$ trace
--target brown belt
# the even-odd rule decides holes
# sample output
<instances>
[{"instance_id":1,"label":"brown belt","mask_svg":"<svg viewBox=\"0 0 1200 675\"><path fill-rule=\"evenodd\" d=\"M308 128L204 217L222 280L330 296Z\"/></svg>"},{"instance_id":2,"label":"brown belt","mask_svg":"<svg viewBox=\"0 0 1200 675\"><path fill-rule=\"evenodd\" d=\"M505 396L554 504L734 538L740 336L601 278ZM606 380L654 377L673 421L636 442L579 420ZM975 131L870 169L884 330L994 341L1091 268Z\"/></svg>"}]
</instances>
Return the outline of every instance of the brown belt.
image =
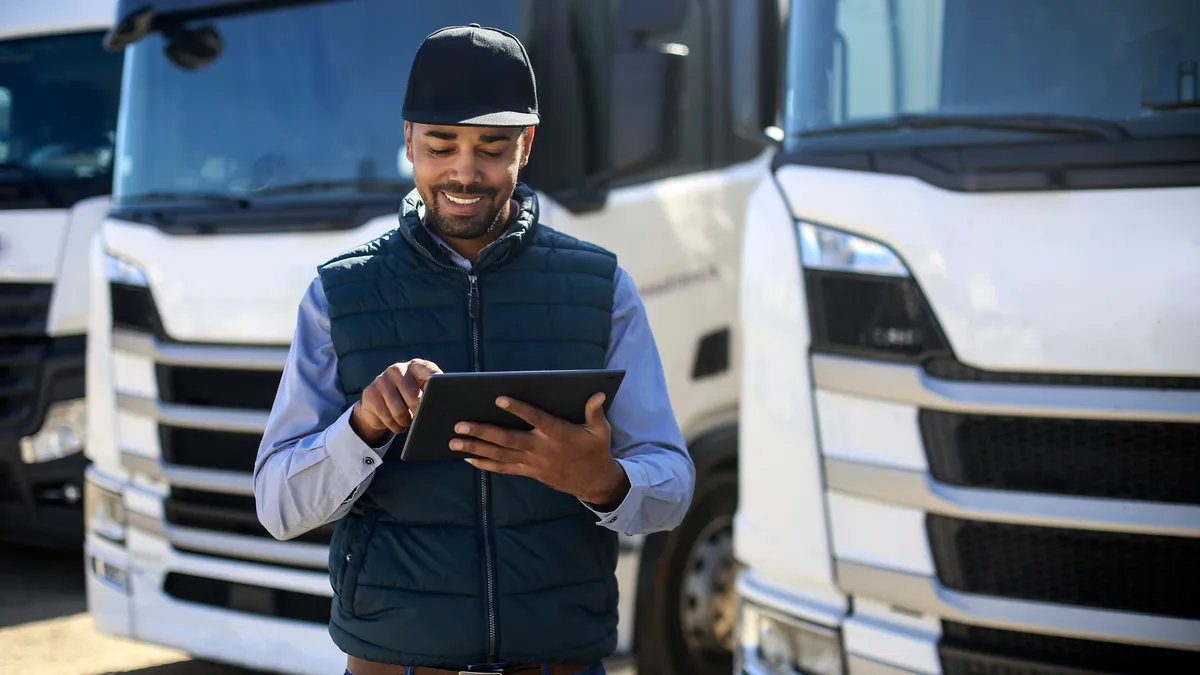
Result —
<instances>
[{"instance_id":1,"label":"brown belt","mask_svg":"<svg viewBox=\"0 0 1200 675\"><path fill-rule=\"evenodd\" d=\"M353 656L348 657L347 669L351 675L406 675L406 667L363 660ZM499 671L489 671L506 675L542 675L540 663L532 663L511 666ZM480 673L472 673L467 671L449 670L417 665L413 670L413 675L486 675L487 671ZM575 664L556 662L550 664L549 675L574 675L586 669L587 664Z\"/></svg>"}]
</instances>

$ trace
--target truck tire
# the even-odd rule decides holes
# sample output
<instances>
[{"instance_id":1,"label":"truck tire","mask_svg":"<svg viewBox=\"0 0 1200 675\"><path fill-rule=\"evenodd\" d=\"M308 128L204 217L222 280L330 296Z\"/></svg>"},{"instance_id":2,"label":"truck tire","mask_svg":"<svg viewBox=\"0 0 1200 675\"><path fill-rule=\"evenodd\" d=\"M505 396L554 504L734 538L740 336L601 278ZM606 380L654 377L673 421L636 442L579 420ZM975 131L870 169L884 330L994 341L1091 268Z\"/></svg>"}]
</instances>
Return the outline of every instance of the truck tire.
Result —
<instances>
[{"instance_id":1,"label":"truck tire","mask_svg":"<svg viewBox=\"0 0 1200 675\"><path fill-rule=\"evenodd\" d=\"M657 533L647 539L644 562L653 570L653 583L648 589L644 584L639 594L650 590L650 596L637 620L636 657L638 675L729 675L733 669L733 650L736 640L734 590L737 566L733 558L732 537L733 519L737 504L737 473L731 470L718 470L698 482L691 506L681 525L671 532Z\"/></svg>"}]
</instances>

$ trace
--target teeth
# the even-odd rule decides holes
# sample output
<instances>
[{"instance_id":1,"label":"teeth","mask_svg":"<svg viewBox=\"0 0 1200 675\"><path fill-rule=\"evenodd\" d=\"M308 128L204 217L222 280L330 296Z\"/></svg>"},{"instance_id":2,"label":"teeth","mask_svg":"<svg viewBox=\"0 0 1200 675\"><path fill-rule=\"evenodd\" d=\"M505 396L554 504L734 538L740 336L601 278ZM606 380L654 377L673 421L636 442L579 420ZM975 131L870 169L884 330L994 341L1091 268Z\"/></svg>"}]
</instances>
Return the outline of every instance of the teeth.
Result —
<instances>
[{"instance_id":1,"label":"teeth","mask_svg":"<svg viewBox=\"0 0 1200 675\"><path fill-rule=\"evenodd\" d=\"M456 204L463 205L468 205L473 204L477 202L482 198L478 197L469 199L460 199L443 192L443 194L447 199Z\"/></svg>"}]
</instances>

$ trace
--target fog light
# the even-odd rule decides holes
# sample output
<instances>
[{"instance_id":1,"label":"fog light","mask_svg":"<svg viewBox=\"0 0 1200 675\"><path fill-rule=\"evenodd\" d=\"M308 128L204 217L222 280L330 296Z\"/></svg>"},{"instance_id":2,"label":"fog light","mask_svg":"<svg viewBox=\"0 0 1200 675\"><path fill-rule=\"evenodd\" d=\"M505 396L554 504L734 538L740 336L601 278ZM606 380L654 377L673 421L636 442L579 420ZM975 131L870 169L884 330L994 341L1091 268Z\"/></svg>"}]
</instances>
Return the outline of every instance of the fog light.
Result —
<instances>
[{"instance_id":1,"label":"fog light","mask_svg":"<svg viewBox=\"0 0 1200 675\"><path fill-rule=\"evenodd\" d=\"M86 529L106 539L119 543L124 541L126 525L126 514L120 494L101 487L90 481L86 481L84 493L84 520Z\"/></svg>"},{"instance_id":2,"label":"fog light","mask_svg":"<svg viewBox=\"0 0 1200 675\"><path fill-rule=\"evenodd\" d=\"M791 617L742 601L739 618L741 641L740 650L741 662L754 662L757 666L756 671L778 675L843 675L842 648L838 631Z\"/></svg>"},{"instance_id":3,"label":"fog light","mask_svg":"<svg viewBox=\"0 0 1200 675\"><path fill-rule=\"evenodd\" d=\"M91 568L96 577L105 583L123 592L128 592L129 588L129 575L127 571L122 568L107 562L96 556L91 556Z\"/></svg>"},{"instance_id":4,"label":"fog light","mask_svg":"<svg viewBox=\"0 0 1200 675\"><path fill-rule=\"evenodd\" d=\"M83 450L86 431L86 406L84 398L69 401L52 403L49 407L41 428L36 434L22 438L20 442L20 449L23 462L30 464L55 460L75 454Z\"/></svg>"}]
</instances>

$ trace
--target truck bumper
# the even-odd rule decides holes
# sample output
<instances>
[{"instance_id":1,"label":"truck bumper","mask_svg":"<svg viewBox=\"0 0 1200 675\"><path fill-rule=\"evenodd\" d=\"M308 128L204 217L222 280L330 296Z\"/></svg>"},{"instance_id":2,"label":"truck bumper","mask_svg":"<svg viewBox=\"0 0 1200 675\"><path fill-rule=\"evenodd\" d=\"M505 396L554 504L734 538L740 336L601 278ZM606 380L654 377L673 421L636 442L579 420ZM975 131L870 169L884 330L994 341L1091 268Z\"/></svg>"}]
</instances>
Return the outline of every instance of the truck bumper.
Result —
<instances>
[{"instance_id":1,"label":"truck bumper","mask_svg":"<svg viewBox=\"0 0 1200 675\"><path fill-rule=\"evenodd\" d=\"M69 547L82 545L84 536L82 502L84 473L88 462L82 453L42 463L26 464L20 459L19 438L14 435L0 436L0 541L27 545L53 547Z\"/></svg>"}]
</instances>

